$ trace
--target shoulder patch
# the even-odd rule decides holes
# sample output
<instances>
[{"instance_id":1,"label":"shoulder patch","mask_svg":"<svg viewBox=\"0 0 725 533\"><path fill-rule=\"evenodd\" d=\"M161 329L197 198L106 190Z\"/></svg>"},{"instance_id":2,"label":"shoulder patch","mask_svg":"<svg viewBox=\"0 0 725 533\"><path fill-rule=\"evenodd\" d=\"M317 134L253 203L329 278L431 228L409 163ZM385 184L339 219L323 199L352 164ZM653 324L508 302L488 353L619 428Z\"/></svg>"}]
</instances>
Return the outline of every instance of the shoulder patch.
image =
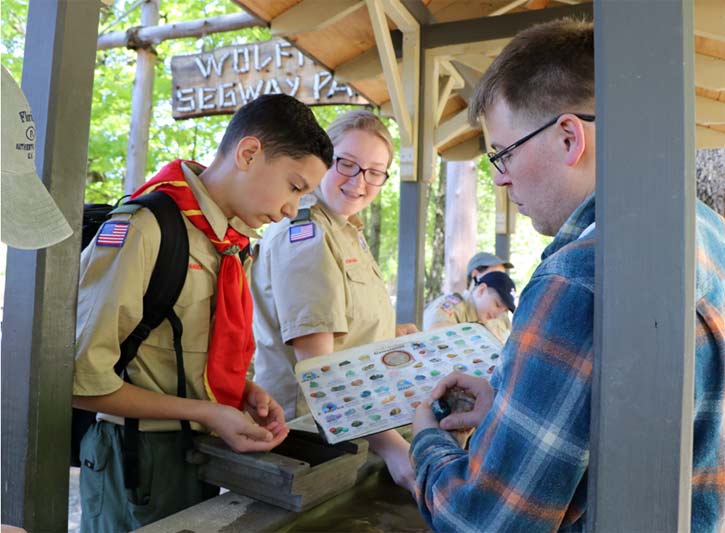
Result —
<instances>
[{"instance_id":1,"label":"shoulder patch","mask_svg":"<svg viewBox=\"0 0 725 533\"><path fill-rule=\"evenodd\" d=\"M120 221L108 221L104 223L99 232L96 239L96 246L123 247L129 228L129 223Z\"/></svg>"},{"instance_id":2,"label":"shoulder patch","mask_svg":"<svg viewBox=\"0 0 725 533\"><path fill-rule=\"evenodd\" d=\"M289 227L289 242L291 243L303 241L315 237L315 225L313 222L309 222L305 224L299 224L293 225Z\"/></svg>"},{"instance_id":3,"label":"shoulder patch","mask_svg":"<svg viewBox=\"0 0 725 533\"><path fill-rule=\"evenodd\" d=\"M454 306L460 304L463 300L463 299L459 294L455 293L449 295L447 295L445 301L445 303L449 305L450 306Z\"/></svg>"}]
</instances>

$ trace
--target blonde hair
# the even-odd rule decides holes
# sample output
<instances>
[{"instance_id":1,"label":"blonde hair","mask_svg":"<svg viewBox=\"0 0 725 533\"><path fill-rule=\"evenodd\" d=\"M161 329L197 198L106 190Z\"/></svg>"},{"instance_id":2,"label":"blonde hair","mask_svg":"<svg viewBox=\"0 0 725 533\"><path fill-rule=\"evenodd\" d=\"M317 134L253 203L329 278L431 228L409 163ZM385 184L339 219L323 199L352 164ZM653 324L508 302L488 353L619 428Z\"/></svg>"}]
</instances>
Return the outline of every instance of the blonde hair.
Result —
<instances>
[{"instance_id":1,"label":"blonde hair","mask_svg":"<svg viewBox=\"0 0 725 533\"><path fill-rule=\"evenodd\" d=\"M334 120L326 130L329 137L332 142L333 146L340 142L345 134L349 131L354 130L358 130L367 131L379 137L385 144L389 152L388 168L393 160L394 146L392 136L387 128L383 123L378 116L369 111L363 110L354 110L346 113Z\"/></svg>"}]
</instances>

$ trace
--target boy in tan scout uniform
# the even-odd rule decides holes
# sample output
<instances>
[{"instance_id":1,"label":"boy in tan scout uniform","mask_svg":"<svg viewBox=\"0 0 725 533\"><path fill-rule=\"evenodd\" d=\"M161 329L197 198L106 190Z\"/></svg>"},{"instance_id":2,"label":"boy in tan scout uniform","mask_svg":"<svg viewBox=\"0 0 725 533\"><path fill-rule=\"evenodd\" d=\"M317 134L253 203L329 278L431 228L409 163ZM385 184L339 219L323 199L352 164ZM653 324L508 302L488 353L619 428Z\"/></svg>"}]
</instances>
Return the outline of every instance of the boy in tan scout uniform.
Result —
<instances>
[{"instance_id":1,"label":"boy in tan scout uniform","mask_svg":"<svg viewBox=\"0 0 725 533\"><path fill-rule=\"evenodd\" d=\"M394 310L379 269L366 244L358 214L374 200L388 176L387 171L393 156L393 145L388 131L376 116L366 111L354 111L339 117L327 130L335 148L334 165L329 169L309 203L308 211L301 210L297 220L272 225L265 234L252 270L252 290L255 302L254 326L257 345L255 360L255 380L277 397L288 417L304 415L308 410L294 376L294 364L300 360L390 338L417 330L412 324L396 326ZM408 455L409 444L396 432L388 431L369 437L371 448L383 457L391 474L398 484L410 489L414 482Z\"/></svg>"},{"instance_id":2,"label":"boy in tan scout uniform","mask_svg":"<svg viewBox=\"0 0 725 533\"><path fill-rule=\"evenodd\" d=\"M495 318L482 320L476 311L476 306L471 295L475 288L477 279L490 272L498 272L505 273L507 269L515 268L512 263L504 261L494 254L483 252L479 252L470 259L467 268L467 290L462 294L455 293L441 295L426 306L423 318L423 330L466 322L480 322L495 336L503 343L505 343L511 331L511 323L507 313L498 314Z\"/></svg>"},{"instance_id":3,"label":"boy in tan scout uniform","mask_svg":"<svg viewBox=\"0 0 725 533\"><path fill-rule=\"evenodd\" d=\"M113 372L122 342L141 320L143 297L158 254L161 230L152 213L143 207L132 215L117 215L107 223L114 229L112 237L104 236L103 228L82 254L73 396L74 407L98 412L98 421L86 434L81 445L81 477L82 531L118 532L135 529L217 494L218 489L197 481L197 466L184 463L185 444L179 421L188 420L193 431L216 433L238 452L270 450L284 439L288 432L281 407L258 385L244 380L254 347L251 329L251 298L237 252L262 224L296 216L300 196L316 187L331 162L332 145L306 105L286 95L263 96L239 109L231 120L212 164L207 168L190 161L173 161L139 191L161 190L173 198L183 213L189 241L189 262L186 281L174 309L183 325L182 343L187 393L186 398L177 397L176 358L168 321L152 331L127 368L130 384ZM124 417L139 419L139 485L131 490L124 488L123 459Z\"/></svg>"},{"instance_id":4,"label":"boy in tan scout uniform","mask_svg":"<svg viewBox=\"0 0 725 533\"><path fill-rule=\"evenodd\" d=\"M493 271L473 280L473 288L462 295L457 293L444 295L435 300L426 308L424 316L424 330L467 322L480 322L503 342L507 339L499 337L500 332L491 328L491 324L496 324L507 312L515 310L515 303L514 299L515 285L509 276L503 272Z\"/></svg>"}]
</instances>

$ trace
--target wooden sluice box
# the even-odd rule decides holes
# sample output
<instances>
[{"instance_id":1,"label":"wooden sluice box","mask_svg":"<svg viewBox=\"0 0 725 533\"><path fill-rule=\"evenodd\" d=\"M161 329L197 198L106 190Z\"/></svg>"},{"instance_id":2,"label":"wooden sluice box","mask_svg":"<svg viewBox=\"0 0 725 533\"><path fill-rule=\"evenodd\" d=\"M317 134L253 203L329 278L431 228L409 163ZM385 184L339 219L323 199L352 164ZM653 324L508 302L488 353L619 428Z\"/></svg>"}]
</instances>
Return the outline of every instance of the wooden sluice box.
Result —
<instances>
[{"instance_id":1,"label":"wooden sluice box","mask_svg":"<svg viewBox=\"0 0 725 533\"><path fill-rule=\"evenodd\" d=\"M200 464L199 475L202 480L240 494L293 511L304 511L354 486L358 477L358 471L368 458L368 442L362 439L331 445L324 443L319 435L292 429L285 441L269 453L235 453L219 438L208 436L196 437L193 463Z\"/></svg>"}]
</instances>

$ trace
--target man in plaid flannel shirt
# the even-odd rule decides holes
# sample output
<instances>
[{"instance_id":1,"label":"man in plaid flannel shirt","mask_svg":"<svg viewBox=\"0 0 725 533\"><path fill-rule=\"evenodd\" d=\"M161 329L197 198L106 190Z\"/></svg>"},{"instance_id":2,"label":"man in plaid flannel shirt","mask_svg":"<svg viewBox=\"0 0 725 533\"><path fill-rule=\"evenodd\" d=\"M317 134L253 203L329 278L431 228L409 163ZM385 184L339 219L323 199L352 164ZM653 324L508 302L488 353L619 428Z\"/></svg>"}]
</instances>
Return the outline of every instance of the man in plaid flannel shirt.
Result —
<instances>
[{"instance_id":1,"label":"man in plaid flannel shirt","mask_svg":"<svg viewBox=\"0 0 725 533\"><path fill-rule=\"evenodd\" d=\"M419 508L429 523L438 531L576 531L584 529L590 438L590 407L593 343L595 224L595 158L593 29L589 22L562 20L530 28L513 39L482 77L471 103L471 118L485 117L493 150L489 157L496 169L495 184L508 187L508 194L539 232L556 237L542 254L542 261L522 293L513 322L513 329L490 383L462 374L447 376L431 394L439 397L448 386L459 385L476 395L476 406L471 413L452 415L437 424L427 401L416 412L411 457L416 473ZM725 512L725 445L723 415L725 356L725 221L699 201L697 207L696 362L692 497L692 531L719 532ZM465 452L444 429L478 426Z\"/></svg>"}]
</instances>

